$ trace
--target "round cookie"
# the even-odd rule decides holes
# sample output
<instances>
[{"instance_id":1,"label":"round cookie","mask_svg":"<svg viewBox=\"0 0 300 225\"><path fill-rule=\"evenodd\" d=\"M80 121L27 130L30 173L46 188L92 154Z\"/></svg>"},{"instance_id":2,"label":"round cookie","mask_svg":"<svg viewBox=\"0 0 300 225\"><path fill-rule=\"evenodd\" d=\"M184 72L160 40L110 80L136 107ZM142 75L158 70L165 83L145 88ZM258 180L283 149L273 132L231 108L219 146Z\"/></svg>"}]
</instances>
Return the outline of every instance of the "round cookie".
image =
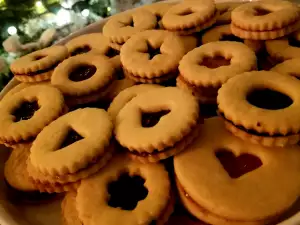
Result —
<instances>
[{"instance_id":1,"label":"round cookie","mask_svg":"<svg viewBox=\"0 0 300 225\"><path fill-rule=\"evenodd\" d=\"M29 160L31 168L28 169L31 176L35 183L39 182L55 187L55 182L62 185L76 182L95 173L105 165L112 155L113 147L110 143L113 125L107 113L101 109L86 108L76 110L65 115L53 122L42 131L33 143Z\"/></svg>"},{"instance_id":2,"label":"round cookie","mask_svg":"<svg viewBox=\"0 0 300 225\"><path fill-rule=\"evenodd\" d=\"M10 186L16 190L24 192L32 192L37 191L37 189L31 181L30 181L28 172L27 171L27 160L30 153L30 149L31 145L29 144L20 148L17 148L12 151L8 159L5 163L4 168L4 176L6 181Z\"/></svg>"},{"instance_id":3,"label":"round cookie","mask_svg":"<svg viewBox=\"0 0 300 225\"><path fill-rule=\"evenodd\" d=\"M204 44L217 41L231 41L242 42L255 52L257 53L261 51L264 47L264 43L261 41L249 40L245 39L245 40L240 38L233 35L230 28L230 24L228 24L226 25L216 26L210 29L203 34L202 39L202 44Z\"/></svg>"},{"instance_id":4,"label":"round cookie","mask_svg":"<svg viewBox=\"0 0 300 225\"><path fill-rule=\"evenodd\" d=\"M23 89L16 93L6 97L0 102L0 142L6 145L14 145L32 141L45 126L60 116L65 113L66 109L63 96L59 90L49 85L35 85Z\"/></svg>"},{"instance_id":5,"label":"round cookie","mask_svg":"<svg viewBox=\"0 0 300 225\"><path fill-rule=\"evenodd\" d=\"M245 142L229 133L225 128L223 122L220 118L216 117L205 120L201 134L197 140L184 152L174 158L174 166L177 186L182 203L191 214L200 219L210 224L223 225L253 225L268 224L273 221L290 207L292 206L299 196L300 181L298 180L300 168L299 146L296 145L285 148L266 148L262 146ZM280 196L281 191L286 194Z\"/></svg>"},{"instance_id":6,"label":"round cookie","mask_svg":"<svg viewBox=\"0 0 300 225\"><path fill-rule=\"evenodd\" d=\"M263 71L254 71L245 73L232 78L219 89L217 100L219 111L226 123L226 127L235 135L243 139L257 144L261 144L265 146L284 146L297 143L299 141L300 123L298 115L300 112L300 82L294 77L279 74L275 72Z\"/></svg>"},{"instance_id":7,"label":"round cookie","mask_svg":"<svg viewBox=\"0 0 300 225\"><path fill-rule=\"evenodd\" d=\"M294 58L299 58L300 56L300 31L295 32L289 36L274 40L270 40L266 41L266 49L269 54L272 58L278 62L282 62L282 61Z\"/></svg>"},{"instance_id":8,"label":"round cookie","mask_svg":"<svg viewBox=\"0 0 300 225\"><path fill-rule=\"evenodd\" d=\"M270 70L281 74L293 76L297 78L298 79L300 79L300 59L298 58L292 58L294 59L287 60L279 64L278 64Z\"/></svg>"},{"instance_id":9,"label":"round cookie","mask_svg":"<svg viewBox=\"0 0 300 225\"><path fill-rule=\"evenodd\" d=\"M190 1L185 1L177 4L170 8L165 14L162 19L162 23L164 28L173 32L175 32L181 35L187 35L195 33L207 28L213 25L216 21L217 15L214 1L208 0L200 0L196 1L192 0Z\"/></svg>"},{"instance_id":10,"label":"round cookie","mask_svg":"<svg viewBox=\"0 0 300 225\"><path fill-rule=\"evenodd\" d=\"M68 52L65 46L56 45L56 46L49 47L26 55L14 61L10 66L10 68L14 75L16 79L22 82L38 82L50 79L53 71L57 65L63 61L64 59L68 57Z\"/></svg>"},{"instance_id":11,"label":"round cookie","mask_svg":"<svg viewBox=\"0 0 300 225\"><path fill-rule=\"evenodd\" d=\"M136 85L132 87L130 87L122 91L114 98L107 111L112 119L115 120L118 114L124 106L134 98L141 93L153 90L159 88L163 88L163 87L159 85L149 84L139 84L141 85Z\"/></svg>"},{"instance_id":12,"label":"round cookie","mask_svg":"<svg viewBox=\"0 0 300 225\"><path fill-rule=\"evenodd\" d=\"M186 146L190 144L198 133L199 125L202 121L199 115L199 108L197 100L188 92L179 89L175 87L165 87L145 92L139 94L124 106L117 116L115 124L115 135L117 140L124 148L130 152L133 158L143 162L156 162L170 157L184 150Z\"/></svg>"},{"instance_id":13,"label":"round cookie","mask_svg":"<svg viewBox=\"0 0 300 225\"><path fill-rule=\"evenodd\" d=\"M72 106L85 103L94 102L102 98L105 91L109 86L113 80L115 71L115 66L113 62L107 58L93 53L86 53L71 57L59 65L55 70L51 79L51 84L59 89L64 95L68 106Z\"/></svg>"},{"instance_id":14,"label":"round cookie","mask_svg":"<svg viewBox=\"0 0 300 225\"><path fill-rule=\"evenodd\" d=\"M178 65L180 60L186 52L185 45L182 40L176 35L170 32L162 30L150 30L148 31L140 32L129 39L123 46L121 50L121 62L126 76L138 82L147 83L159 83L173 78L177 76Z\"/></svg>"},{"instance_id":15,"label":"round cookie","mask_svg":"<svg viewBox=\"0 0 300 225\"><path fill-rule=\"evenodd\" d=\"M66 193L61 205L62 217L62 224L65 225L82 225L82 223L79 219L78 217L78 213L76 207L76 197L77 193L75 191L71 191L71 192Z\"/></svg>"},{"instance_id":16,"label":"round cookie","mask_svg":"<svg viewBox=\"0 0 300 225\"><path fill-rule=\"evenodd\" d=\"M83 224L97 224L110 225L124 223L133 225L144 224L157 224L161 225L165 224L173 210L174 204L174 199L171 190L171 186L167 172L162 164L143 164L132 160L121 154L115 156L111 162L99 173L94 176L82 181L78 189L76 200L79 218Z\"/></svg>"},{"instance_id":17,"label":"round cookie","mask_svg":"<svg viewBox=\"0 0 300 225\"><path fill-rule=\"evenodd\" d=\"M216 7L218 14L217 20L216 21L216 25L230 24L231 22L231 14L232 10L242 4L244 4L241 2L219 2L221 3L216 3Z\"/></svg>"},{"instance_id":18,"label":"round cookie","mask_svg":"<svg viewBox=\"0 0 300 225\"><path fill-rule=\"evenodd\" d=\"M278 38L284 36L293 32L300 28L300 10L297 4L288 1L266 0L267 1L252 2L246 3L237 7L232 11L231 16L232 20L231 25L231 30L234 35L244 39L261 40L265 40Z\"/></svg>"},{"instance_id":19,"label":"round cookie","mask_svg":"<svg viewBox=\"0 0 300 225\"><path fill-rule=\"evenodd\" d=\"M121 45L127 41L131 36L142 31L151 29L155 29L157 23L156 16L152 13L147 10L143 9L138 9L112 16L103 27L103 34L108 37L111 42Z\"/></svg>"}]
</instances>

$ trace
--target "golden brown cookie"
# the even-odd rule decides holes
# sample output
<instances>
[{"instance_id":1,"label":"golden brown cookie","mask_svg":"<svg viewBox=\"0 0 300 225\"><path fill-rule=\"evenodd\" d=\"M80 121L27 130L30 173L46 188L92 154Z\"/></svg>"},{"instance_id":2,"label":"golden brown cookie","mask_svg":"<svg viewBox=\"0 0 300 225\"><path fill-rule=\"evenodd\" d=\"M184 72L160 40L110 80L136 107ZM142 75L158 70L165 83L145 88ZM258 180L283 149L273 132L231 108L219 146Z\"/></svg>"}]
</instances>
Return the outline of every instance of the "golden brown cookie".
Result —
<instances>
[{"instance_id":1,"label":"golden brown cookie","mask_svg":"<svg viewBox=\"0 0 300 225\"><path fill-rule=\"evenodd\" d=\"M56 87L65 95L66 101L69 106L97 101L102 97L104 92L112 82L115 71L115 66L113 62L106 57L92 53L86 53L71 57L59 65L55 70L51 79L51 84Z\"/></svg>"},{"instance_id":2,"label":"golden brown cookie","mask_svg":"<svg viewBox=\"0 0 300 225\"><path fill-rule=\"evenodd\" d=\"M136 85L132 87L126 89L122 91L114 98L107 111L112 119L115 120L118 114L124 106L134 98L141 93L153 90L158 88L162 88L163 87L159 85L149 84L139 84L141 85Z\"/></svg>"},{"instance_id":3,"label":"golden brown cookie","mask_svg":"<svg viewBox=\"0 0 300 225\"><path fill-rule=\"evenodd\" d=\"M177 4L172 7L167 11L163 17L162 22L164 28L171 31L175 32L181 35L187 35L195 33L207 28L213 25L216 21L217 16L217 12L214 1L210 0L188 0L190 1L185 1Z\"/></svg>"},{"instance_id":4,"label":"golden brown cookie","mask_svg":"<svg viewBox=\"0 0 300 225\"><path fill-rule=\"evenodd\" d=\"M142 31L156 28L157 23L156 16L148 10L142 9L138 9L128 12L126 12L112 16L104 26L103 29L103 34L108 37L111 42L121 45L127 41L131 36Z\"/></svg>"},{"instance_id":5,"label":"golden brown cookie","mask_svg":"<svg viewBox=\"0 0 300 225\"><path fill-rule=\"evenodd\" d=\"M199 115L199 108L197 100L189 93L174 87L166 87L144 92L139 94L124 106L117 116L115 124L115 134L118 142L131 153L132 157L143 162L155 162L172 156L184 150L187 145L191 143L197 134L198 130L198 126L202 121Z\"/></svg>"},{"instance_id":6,"label":"golden brown cookie","mask_svg":"<svg viewBox=\"0 0 300 225\"><path fill-rule=\"evenodd\" d=\"M5 163L4 168L4 176L7 183L13 188L19 191L26 192L30 192L37 191L37 190L33 183L30 181L28 172L27 171L27 160L30 153L30 149L31 145L29 144L25 146L22 146L24 147L14 149L11 153L8 159Z\"/></svg>"},{"instance_id":7,"label":"golden brown cookie","mask_svg":"<svg viewBox=\"0 0 300 225\"><path fill-rule=\"evenodd\" d=\"M300 183L298 179L300 170L300 149L297 145L284 148L276 147L268 148L255 144L247 143L236 137L226 130L222 119L216 117L205 120L201 133L194 143L184 152L174 158L174 165L176 181L181 201L187 210L196 217L210 224L223 225L252 225L275 224L274 220L293 205L298 198L299 194ZM286 194L280 195L281 192Z\"/></svg>"},{"instance_id":8,"label":"golden brown cookie","mask_svg":"<svg viewBox=\"0 0 300 225\"><path fill-rule=\"evenodd\" d=\"M186 52L185 45L182 40L176 35L170 32L162 30L148 30L135 35L124 44L121 50L121 62L124 68L127 77L131 79L145 83L157 83L173 78L177 76L178 65L180 60Z\"/></svg>"},{"instance_id":9,"label":"golden brown cookie","mask_svg":"<svg viewBox=\"0 0 300 225\"><path fill-rule=\"evenodd\" d=\"M78 213L76 207L76 197L77 193L75 191L71 191L71 192L66 193L61 205L62 217L62 224L65 225L82 225L82 223L79 219L78 217Z\"/></svg>"},{"instance_id":10,"label":"golden brown cookie","mask_svg":"<svg viewBox=\"0 0 300 225\"><path fill-rule=\"evenodd\" d=\"M52 188L57 183L62 185L76 182L95 173L105 165L112 155L113 147L110 143L113 125L107 113L101 109L86 108L76 110L65 115L53 122L42 131L33 143L29 160L29 174L36 183L48 183Z\"/></svg>"},{"instance_id":11,"label":"golden brown cookie","mask_svg":"<svg viewBox=\"0 0 300 225\"><path fill-rule=\"evenodd\" d=\"M4 98L0 103L0 142L4 144L12 145L30 141L32 141L45 126L63 114L66 110L63 96L59 90L49 85L35 85L23 89L16 93Z\"/></svg>"},{"instance_id":12,"label":"golden brown cookie","mask_svg":"<svg viewBox=\"0 0 300 225\"><path fill-rule=\"evenodd\" d=\"M216 26L210 29L203 34L202 39L202 44L204 44L217 41L231 41L242 42L255 52L257 53L261 51L263 49L264 45L265 44L261 41L242 39L232 34L230 27L230 23L226 25Z\"/></svg>"},{"instance_id":13,"label":"golden brown cookie","mask_svg":"<svg viewBox=\"0 0 300 225\"><path fill-rule=\"evenodd\" d=\"M300 56L300 31L295 32L289 36L285 37L279 39L266 41L266 49L269 54L272 58L278 62L294 58L299 58Z\"/></svg>"},{"instance_id":14,"label":"golden brown cookie","mask_svg":"<svg viewBox=\"0 0 300 225\"><path fill-rule=\"evenodd\" d=\"M299 58L295 58L293 59L287 60L279 64L278 64L270 70L281 74L293 76L297 78L298 79L300 79L300 60Z\"/></svg>"},{"instance_id":15,"label":"golden brown cookie","mask_svg":"<svg viewBox=\"0 0 300 225\"><path fill-rule=\"evenodd\" d=\"M260 40L264 40L273 39L284 36L293 32L300 28L300 9L296 4L289 1L267 0L266 1L252 2L246 3L237 7L233 10L231 15L232 19L231 28L232 32L234 35L244 39Z\"/></svg>"},{"instance_id":16,"label":"golden brown cookie","mask_svg":"<svg viewBox=\"0 0 300 225\"><path fill-rule=\"evenodd\" d=\"M244 4L241 2L219 2L221 3L216 3L216 7L218 14L218 16L216 22L217 25L230 24L231 22L231 14L232 10L242 4Z\"/></svg>"},{"instance_id":17,"label":"golden brown cookie","mask_svg":"<svg viewBox=\"0 0 300 225\"><path fill-rule=\"evenodd\" d=\"M57 65L63 61L64 59L68 57L68 49L64 46L57 45L51 47L40 50L34 52L24 56L14 61L10 66L11 71L14 73L16 79L22 82L38 82L50 79L53 71Z\"/></svg>"},{"instance_id":18,"label":"golden brown cookie","mask_svg":"<svg viewBox=\"0 0 300 225\"><path fill-rule=\"evenodd\" d=\"M279 74L275 72L261 71L255 71L244 73L232 78L219 89L217 100L219 110L226 123L227 128L235 135L245 140L266 146L285 146L291 144L295 144L299 141L300 123L298 115L300 112L300 82L294 77Z\"/></svg>"},{"instance_id":19,"label":"golden brown cookie","mask_svg":"<svg viewBox=\"0 0 300 225\"><path fill-rule=\"evenodd\" d=\"M256 69L256 57L254 52L245 45L241 43L235 42L221 41L216 42L212 42L201 46L191 51L183 57L180 62L179 69L180 74L185 80L191 84L195 85L210 86L217 87L223 84L230 78L240 73Z\"/></svg>"},{"instance_id":20,"label":"golden brown cookie","mask_svg":"<svg viewBox=\"0 0 300 225\"><path fill-rule=\"evenodd\" d=\"M108 225L124 223L135 225L142 224L149 225L154 223L162 225L166 222L173 210L174 202L171 191L171 186L167 172L162 164L144 164L131 160L127 157L121 154L116 156L102 171L89 178L82 181L77 193L76 201L79 218L83 224L99 224Z\"/></svg>"}]
</instances>

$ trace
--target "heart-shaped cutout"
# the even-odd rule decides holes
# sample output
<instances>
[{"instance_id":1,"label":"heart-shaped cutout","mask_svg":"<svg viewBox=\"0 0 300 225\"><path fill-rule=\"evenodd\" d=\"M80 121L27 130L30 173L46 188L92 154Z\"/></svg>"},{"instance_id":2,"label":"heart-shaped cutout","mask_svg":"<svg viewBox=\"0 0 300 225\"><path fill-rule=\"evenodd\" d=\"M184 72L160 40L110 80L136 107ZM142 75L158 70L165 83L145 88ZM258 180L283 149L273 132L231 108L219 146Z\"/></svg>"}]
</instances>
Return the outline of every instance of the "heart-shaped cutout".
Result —
<instances>
[{"instance_id":1,"label":"heart-shaped cutout","mask_svg":"<svg viewBox=\"0 0 300 225\"><path fill-rule=\"evenodd\" d=\"M215 154L218 159L231 178L238 178L245 174L254 170L262 166L262 161L256 156L247 153L236 156L229 150L225 149L219 149Z\"/></svg>"}]
</instances>

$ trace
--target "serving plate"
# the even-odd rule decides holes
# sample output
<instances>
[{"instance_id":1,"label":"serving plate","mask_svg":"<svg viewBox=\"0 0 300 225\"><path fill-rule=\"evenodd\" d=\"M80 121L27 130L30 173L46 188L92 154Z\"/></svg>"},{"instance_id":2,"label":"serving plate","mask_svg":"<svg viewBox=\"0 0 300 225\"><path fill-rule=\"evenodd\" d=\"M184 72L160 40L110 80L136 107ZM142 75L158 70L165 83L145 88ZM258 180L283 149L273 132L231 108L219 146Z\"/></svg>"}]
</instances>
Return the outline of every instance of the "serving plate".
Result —
<instances>
[{"instance_id":1,"label":"serving plate","mask_svg":"<svg viewBox=\"0 0 300 225\"><path fill-rule=\"evenodd\" d=\"M61 195L52 200L36 204L32 204L16 202L12 202L9 197L9 191L5 183L3 171L4 164L9 155L11 150L5 147L0 145L0 225L56 225L61 224L61 210L60 206L63 196ZM76 32L71 34L57 43L58 45L63 44L75 37L89 33L101 32L104 25L109 18L107 18L90 25ZM295 204L280 220L281 222L277 225L300 225L300 199ZM194 220L180 210L176 214L176 211L169 220L168 225L203 225L205 224ZM0 101L7 92L19 83L16 79L12 79L2 91L0 94ZM216 0L216 2L229 2L225 0ZM279 195L285 193L278 193Z\"/></svg>"}]
</instances>

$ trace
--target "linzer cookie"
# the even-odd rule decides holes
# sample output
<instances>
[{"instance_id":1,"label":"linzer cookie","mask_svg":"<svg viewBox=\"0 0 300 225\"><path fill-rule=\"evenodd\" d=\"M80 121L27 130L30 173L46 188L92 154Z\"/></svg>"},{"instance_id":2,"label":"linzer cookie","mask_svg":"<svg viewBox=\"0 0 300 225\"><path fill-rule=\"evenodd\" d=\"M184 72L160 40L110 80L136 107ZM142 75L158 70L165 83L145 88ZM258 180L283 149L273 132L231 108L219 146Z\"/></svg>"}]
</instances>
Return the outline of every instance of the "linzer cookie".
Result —
<instances>
[{"instance_id":1,"label":"linzer cookie","mask_svg":"<svg viewBox=\"0 0 300 225\"><path fill-rule=\"evenodd\" d=\"M40 50L34 52L24 56L16 60L11 64L10 69L14 74L16 79L22 82L38 82L50 79L53 71L57 65L63 61L64 59L68 57L68 51L66 47L57 45L58 46L54 46Z\"/></svg>"},{"instance_id":2,"label":"linzer cookie","mask_svg":"<svg viewBox=\"0 0 300 225\"><path fill-rule=\"evenodd\" d=\"M233 9L242 4L244 4L241 2L223 2L219 3L216 3L216 10L217 8L218 16L216 22L217 25L230 24L231 22L231 13Z\"/></svg>"},{"instance_id":3,"label":"linzer cookie","mask_svg":"<svg viewBox=\"0 0 300 225\"><path fill-rule=\"evenodd\" d=\"M89 178L82 181L78 189L76 199L76 207L78 212L78 216L82 224L101 224L106 225L123 224L125 220L127 224L143 224L148 225L157 224L161 225L165 224L173 211L174 203L174 199L169 178L167 172L162 164L144 164L133 161L121 154L115 156L111 162L100 172Z\"/></svg>"},{"instance_id":4,"label":"linzer cookie","mask_svg":"<svg viewBox=\"0 0 300 225\"><path fill-rule=\"evenodd\" d=\"M202 44L204 44L217 41L231 41L242 42L255 52L258 53L264 48L264 43L261 41L251 40L245 39L245 40L238 37L232 34L229 23L226 25L216 26L210 29L203 34L202 39Z\"/></svg>"},{"instance_id":5,"label":"linzer cookie","mask_svg":"<svg viewBox=\"0 0 300 225\"><path fill-rule=\"evenodd\" d=\"M189 1L185 1L177 4L169 9L165 14L162 19L162 23L165 29L175 32L181 35L187 35L195 33L207 28L211 26L216 22L217 14L214 1L210 0L191 0Z\"/></svg>"},{"instance_id":6,"label":"linzer cookie","mask_svg":"<svg viewBox=\"0 0 300 225\"><path fill-rule=\"evenodd\" d=\"M255 144L247 143L236 137L226 130L223 122L219 117L206 119L202 127L201 134L186 151L174 157L174 163L175 177L180 198L182 203L189 212L197 218L204 221L209 224L222 225L238 225L247 224L252 225L277 224L275 220L295 203L299 196L300 183L298 178L300 170L300 149L298 145L284 148L276 147L268 148ZM282 192L286 194L278 194Z\"/></svg>"},{"instance_id":7,"label":"linzer cookie","mask_svg":"<svg viewBox=\"0 0 300 225\"><path fill-rule=\"evenodd\" d=\"M115 133L117 141L126 149L130 152L133 158L143 162L156 162L172 156L184 150L187 145L191 143L198 134L199 124L203 121L199 116L199 108L197 100L189 93L174 87L167 87L165 88L160 88L139 94L124 106L117 116L115 124Z\"/></svg>"},{"instance_id":8,"label":"linzer cookie","mask_svg":"<svg viewBox=\"0 0 300 225\"><path fill-rule=\"evenodd\" d=\"M110 142L113 125L108 115L104 110L100 109L85 108L76 110L65 115L54 121L41 132L33 143L28 162L28 172L34 182L40 191L55 192L67 191L72 184L76 184L82 179L94 174L104 166L112 156L113 146ZM67 189L63 188L66 183Z\"/></svg>"},{"instance_id":9,"label":"linzer cookie","mask_svg":"<svg viewBox=\"0 0 300 225\"><path fill-rule=\"evenodd\" d=\"M162 88L162 86L153 84L139 84L141 85L136 85L132 87L126 89L122 91L114 98L107 111L112 119L115 120L118 114L125 105L129 102L135 97L141 93L157 89L158 88Z\"/></svg>"},{"instance_id":10,"label":"linzer cookie","mask_svg":"<svg viewBox=\"0 0 300 225\"><path fill-rule=\"evenodd\" d=\"M285 37L279 39L266 41L266 47L267 51L272 58L278 62L281 62L285 60L295 58L299 58L300 56L300 31L297 31L292 34L286 37Z\"/></svg>"},{"instance_id":11,"label":"linzer cookie","mask_svg":"<svg viewBox=\"0 0 300 225\"><path fill-rule=\"evenodd\" d=\"M109 86L113 80L115 71L115 66L112 61L105 57L92 53L86 53L71 57L59 65L55 70L51 79L51 84L58 88L64 95L68 106L73 106L75 105L88 103L97 101L103 97L103 93Z\"/></svg>"},{"instance_id":12,"label":"linzer cookie","mask_svg":"<svg viewBox=\"0 0 300 225\"><path fill-rule=\"evenodd\" d=\"M300 99L300 82L294 77L279 74L275 72L259 71L244 73L232 78L220 88L217 99L219 111L226 123L226 127L235 135L245 140L266 146L284 146L297 143L300 138L299 134L300 128L300 118L297 116L300 112L300 104L297 103Z\"/></svg>"},{"instance_id":13,"label":"linzer cookie","mask_svg":"<svg viewBox=\"0 0 300 225\"><path fill-rule=\"evenodd\" d=\"M160 83L175 78L178 74L178 66L179 62L185 53L186 51L186 46L180 37L170 32L162 30L150 30L148 31L140 32L129 39L123 46L121 50L121 62L126 76L134 81L144 83Z\"/></svg>"},{"instance_id":14,"label":"linzer cookie","mask_svg":"<svg viewBox=\"0 0 300 225\"><path fill-rule=\"evenodd\" d=\"M16 93L4 98L0 103L0 142L5 145L9 146L31 142L44 127L67 111L66 110L63 96L59 90L49 85L36 85L22 89Z\"/></svg>"},{"instance_id":15,"label":"linzer cookie","mask_svg":"<svg viewBox=\"0 0 300 225\"><path fill-rule=\"evenodd\" d=\"M189 90L198 98L198 100L203 103L211 103L216 102L217 91L219 87L232 77L243 72L250 71L256 68L256 57L254 52L245 45L237 42L219 41L213 42L201 46L191 51L182 58L179 67L180 75L177 79L177 87Z\"/></svg>"},{"instance_id":16,"label":"linzer cookie","mask_svg":"<svg viewBox=\"0 0 300 225\"><path fill-rule=\"evenodd\" d=\"M276 65L276 66L271 69L271 71L277 72L281 74L293 76L297 78L298 79L300 79L300 60L299 58L295 58L293 59L287 60L281 63Z\"/></svg>"},{"instance_id":17,"label":"linzer cookie","mask_svg":"<svg viewBox=\"0 0 300 225\"><path fill-rule=\"evenodd\" d=\"M157 25L157 20L155 15L149 11L144 9L139 9L128 12L125 12L114 16L110 18L103 28L103 34L114 44L121 45L125 43L131 36L135 34L145 30L154 29ZM113 47L115 45L110 45Z\"/></svg>"},{"instance_id":18,"label":"linzer cookie","mask_svg":"<svg viewBox=\"0 0 300 225\"><path fill-rule=\"evenodd\" d=\"M237 36L244 39L261 40L265 40L278 38L289 34L295 31L300 28L300 9L296 4L289 1L268 0L262 1L246 3L238 7L233 10L231 15L232 19L231 26L232 33Z\"/></svg>"}]
</instances>

